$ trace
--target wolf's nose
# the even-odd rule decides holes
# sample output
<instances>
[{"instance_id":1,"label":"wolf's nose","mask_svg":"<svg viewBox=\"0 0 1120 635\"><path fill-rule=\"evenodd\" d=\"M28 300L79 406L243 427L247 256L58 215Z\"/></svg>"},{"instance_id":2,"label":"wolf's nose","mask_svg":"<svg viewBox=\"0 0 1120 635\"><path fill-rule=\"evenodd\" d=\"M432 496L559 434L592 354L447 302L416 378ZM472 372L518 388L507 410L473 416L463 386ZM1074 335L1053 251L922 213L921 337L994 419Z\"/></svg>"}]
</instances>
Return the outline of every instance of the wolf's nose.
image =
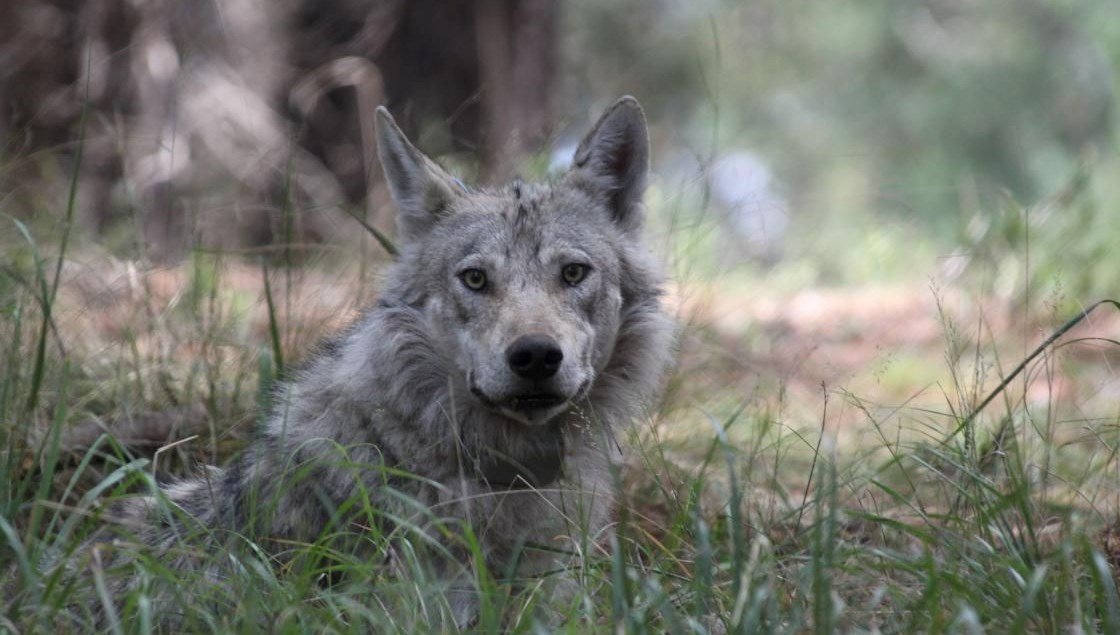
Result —
<instances>
[{"instance_id":1,"label":"wolf's nose","mask_svg":"<svg viewBox=\"0 0 1120 635\"><path fill-rule=\"evenodd\" d=\"M553 338L543 334L530 334L518 338L509 347L506 352L507 361L510 368L519 376L527 379L536 380L546 379L556 374L563 360L563 353L558 344Z\"/></svg>"}]
</instances>

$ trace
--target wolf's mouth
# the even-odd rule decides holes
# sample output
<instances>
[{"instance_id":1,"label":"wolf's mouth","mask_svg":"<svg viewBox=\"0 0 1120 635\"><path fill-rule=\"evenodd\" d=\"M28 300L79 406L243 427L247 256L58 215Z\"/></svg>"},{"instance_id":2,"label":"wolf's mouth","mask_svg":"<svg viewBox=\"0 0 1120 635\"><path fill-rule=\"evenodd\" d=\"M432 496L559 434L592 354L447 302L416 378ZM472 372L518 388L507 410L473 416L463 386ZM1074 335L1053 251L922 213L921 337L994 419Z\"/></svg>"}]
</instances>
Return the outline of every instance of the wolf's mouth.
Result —
<instances>
[{"instance_id":1,"label":"wolf's mouth","mask_svg":"<svg viewBox=\"0 0 1120 635\"><path fill-rule=\"evenodd\" d=\"M540 393L516 396L510 399L506 405L511 409L522 412L529 412L554 407L564 403L566 399L558 395L550 393Z\"/></svg>"},{"instance_id":2,"label":"wolf's mouth","mask_svg":"<svg viewBox=\"0 0 1120 635\"><path fill-rule=\"evenodd\" d=\"M496 400L487 395L479 388L472 384L470 388L472 394L488 407L496 409L508 409L520 412L528 412L555 407L567 401L566 397L553 393L534 393L514 396L503 400Z\"/></svg>"},{"instance_id":3,"label":"wolf's mouth","mask_svg":"<svg viewBox=\"0 0 1120 635\"><path fill-rule=\"evenodd\" d=\"M468 386L472 394L482 403L490 409L510 415L516 414L516 418L520 420L524 417L527 421L538 419L539 415L568 402L569 398L553 392L525 393L502 399L495 399L489 396L471 381Z\"/></svg>"}]
</instances>

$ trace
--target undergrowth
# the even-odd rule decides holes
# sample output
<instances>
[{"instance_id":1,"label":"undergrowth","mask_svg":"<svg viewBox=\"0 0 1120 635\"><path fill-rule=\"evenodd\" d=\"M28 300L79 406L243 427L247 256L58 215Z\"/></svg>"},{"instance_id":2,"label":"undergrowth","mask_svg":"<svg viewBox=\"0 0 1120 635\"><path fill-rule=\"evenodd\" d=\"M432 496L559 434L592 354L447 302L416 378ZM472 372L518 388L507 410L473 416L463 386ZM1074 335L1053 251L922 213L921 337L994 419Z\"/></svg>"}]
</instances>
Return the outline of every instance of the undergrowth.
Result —
<instances>
[{"instance_id":1,"label":"undergrowth","mask_svg":"<svg viewBox=\"0 0 1120 635\"><path fill-rule=\"evenodd\" d=\"M148 632L167 627L171 605L178 629L232 632L419 632L456 630L443 597L448 583L422 566L433 526L464 544L474 561L463 563L483 597L477 632L761 633L780 632L1120 632L1120 597L1117 593L1120 412L1084 412L1058 394L1064 376L1077 374L1076 334L1095 304L1010 363L1000 335L982 318L974 329L962 327L947 310L943 314L945 383L914 389L914 399L879 401L838 387L822 386L813 418L790 406L785 387L746 396L719 389L723 377L697 377L697 364L680 366L657 409L627 432L627 459L616 475L621 497L613 538L584 537L579 567L509 584L509 572L486 570L473 535L440 522L419 502L400 500L414 515L389 519L361 493L345 504L368 522L333 525L314 541L277 544L265 535L182 536L171 552L195 563L186 574L140 546L88 548L118 499L149 492L166 515L184 515L160 495L158 483L197 472L197 462L226 463L244 444L277 376L365 296L353 281L309 266L274 268L198 251L176 277L165 270L95 268L95 274L129 282L104 301L124 311L100 316L112 326L97 332L97 306L82 289L67 233L43 236L21 220L3 217L11 231L0 264L0 469L4 476L0 499L0 566L5 572L0 627L15 632L76 631ZM332 283L343 296L326 315L300 315L296 309ZM702 319L683 314L683 356L712 330ZM572 592L558 597L546 591L553 576L576 580ZM1101 356L1118 343L1097 336ZM72 226L72 195L62 228ZM123 578L127 589L111 598Z\"/></svg>"}]
</instances>

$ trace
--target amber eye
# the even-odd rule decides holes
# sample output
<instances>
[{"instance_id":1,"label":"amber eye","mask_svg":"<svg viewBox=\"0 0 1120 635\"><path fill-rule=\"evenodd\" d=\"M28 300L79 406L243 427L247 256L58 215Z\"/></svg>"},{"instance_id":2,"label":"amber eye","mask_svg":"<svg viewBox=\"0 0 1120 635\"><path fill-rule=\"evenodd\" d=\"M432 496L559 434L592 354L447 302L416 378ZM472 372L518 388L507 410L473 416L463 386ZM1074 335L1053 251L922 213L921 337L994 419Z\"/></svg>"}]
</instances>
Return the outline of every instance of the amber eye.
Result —
<instances>
[{"instance_id":1,"label":"amber eye","mask_svg":"<svg viewBox=\"0 0 1120 635\"><path fill-rule=\"evenodd\" d=\"M485 288L487 281L486 273L481 270L473 268L463 270L459 275L459 277L465 286L472 291L480 291Z\"/></svg>"},{"instance_id":2,"label":"amber eye","mask_svg":"<svg viewBox=\"0 0 1120 635\"><path fill-rule=\"evenodd\" d=\"M577 285L585 279L588 269L586 265L575 263L571 263L564 265L561 272L562 276L565 283L571 286Z\"/></svg>"}]
</instances>

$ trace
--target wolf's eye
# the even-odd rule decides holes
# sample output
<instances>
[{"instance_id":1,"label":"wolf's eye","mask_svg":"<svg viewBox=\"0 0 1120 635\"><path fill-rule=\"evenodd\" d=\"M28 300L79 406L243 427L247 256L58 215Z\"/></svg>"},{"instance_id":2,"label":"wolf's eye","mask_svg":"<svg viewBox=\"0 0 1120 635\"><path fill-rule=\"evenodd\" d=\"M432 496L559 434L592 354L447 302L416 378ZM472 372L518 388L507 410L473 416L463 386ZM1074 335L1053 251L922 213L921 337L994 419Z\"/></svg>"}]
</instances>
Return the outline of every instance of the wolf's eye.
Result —
<instances>
[{"instance_id":1,"label":"wolf's eye","mask_svg":"<svg viewBox=\"0 0 1120 635\"><path fill-rule=\"evenodd\" d=\"M459 277L465 286L472 291L481 291L487 285L487 278L485 272L479 269L474 268L470 268L460 272Z\"/></svg>"},{"instance_id":2,"label":"wolf's eye","mask_svg":"<svg viewBox=\"0 0 1120 635\"><path fill-rule=\"evenodd\" d=\"M589 268L585 265L576 263L570 263L563 266L561 271L562 277L565 283L571 286L577 285L585 279Z\"/></svg>"}]
</instances>

